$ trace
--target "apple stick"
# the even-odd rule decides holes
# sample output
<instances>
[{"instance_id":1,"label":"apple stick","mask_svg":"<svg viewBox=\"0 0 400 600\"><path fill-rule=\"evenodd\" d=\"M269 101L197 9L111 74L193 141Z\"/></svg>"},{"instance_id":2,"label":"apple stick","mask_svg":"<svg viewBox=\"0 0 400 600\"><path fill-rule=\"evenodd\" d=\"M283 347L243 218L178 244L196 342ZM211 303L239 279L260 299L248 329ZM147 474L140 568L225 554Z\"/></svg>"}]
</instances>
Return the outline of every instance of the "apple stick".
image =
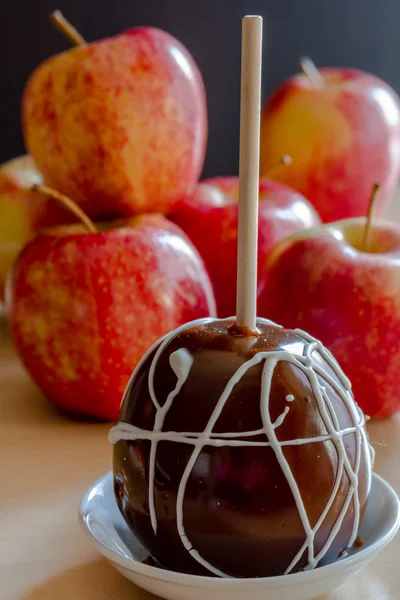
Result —
<instances>
[{"instance_id":1,"label":"apple stick","mask_svg":"<svg viewBox=\"0 0 400 600\"><path fill-rule=\"evenodd\" d=\"M319 70L314 63L311 58L306 56L299 59L299 67L302 73L307 76L313 87L317 88L321 88L325 86L325 82Z\"/></svg>"},{"instance_id":2,"label":"apple stick","mask_svg":"<svg viewBox=\"0 0 400 600\"><path fill-rule=\"evenodd\" d=\"M364 231L364 234L362 246L362 251L367 252L369 247L370 240L370 236L372 224L373 209L379 190L381 186L380 183L375 183L373 187L368 208L367 219Z\"/></svg>"},{"instance_id":3,"label":"apple stick","mask_svg":"<svg viewBox=\"0 0 400 600\"><path fill-rule=\"evenodd\" d=\"M89 217L84 213L78 205L66 196L49 187L44 185L39 185L37 184L31 187L32 191L37 192L41 194L49 197L57 201L65 207L72 213L84 224L87 229L89 233L97 233L96 227Z\"/></svg>"},{"instance_id":4,"label":"apple stick","mask_svg":"<svg viewBox=\"0 0 400 600\"><path fill-rule=\"evenodd\" d=\"M237 280L237 312L236 327L256 331L257 266L258 220L259 171L261 93L262 33L263 20L261 16L244 16L242 23L241 101L240 120L239 193L238 242Z\"/></svg>"},{"instance_id":5,"label":"apple stick","mask_svg":"<svg viewBox=\"0 0 400 600\"><path fill-rule=\"evenodd\" d=\"M74 45L79 46L86 45L86 42L79 32L63 15L60 10L54 10L50 15L50 19L55 27L69 39Z\"/></svg>"}]
</instances>

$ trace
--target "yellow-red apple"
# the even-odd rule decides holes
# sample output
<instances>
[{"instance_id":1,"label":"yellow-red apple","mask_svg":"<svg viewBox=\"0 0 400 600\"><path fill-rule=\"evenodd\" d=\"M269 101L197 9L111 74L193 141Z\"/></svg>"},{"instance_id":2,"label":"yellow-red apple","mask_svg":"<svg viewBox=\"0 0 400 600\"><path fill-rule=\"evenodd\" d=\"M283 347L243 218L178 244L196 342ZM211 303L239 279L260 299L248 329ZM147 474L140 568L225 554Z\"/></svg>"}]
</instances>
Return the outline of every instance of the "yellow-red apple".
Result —
<instances>
[{"instance_id":1,"label":"yellow-red apple","mask_svg":"<svg viewBox=\"0 0 400 600\"><path fill-rule=\"evenodd\" d=\"M219 177L207 180L199 184L192 198L174 214L169 217L182 228L194 244L205 262L213 284L216 298L218 316L225 317L235 315L238 212L238 189L239 183L237 177ZM260 195L259 212L258 255L259 272L269 253L276 243L291 233L321 223L316 212L303 196L286 186L264 177L260 181L259 190Z\"/></svg>"},{"instance_id":2,"label":"yellow-red apple","mask_svg":"<svg viewBox=\"0 0 400 600\"><path fill-rule=\"evenodd\" d=\"M117 36L77 47L47 60L33 72L25 89L22 108L23 128L26 145L48 184L73 199L91 216L130 215L145 212L168 212L185 196L192 193L203 165L207 130L205 92L200 72L187 50L171 35L155 28L137 27Z\"/></svg>"},{"instance_id":3,"label":"yellow-red apple","mask_svg":"<svg viewBox=\"0 0 400 600\"><path fill-rule=\"evenodd\" d=\"M28 154L9 161L0 166L0 298L2 298L7 274L16 257L26 243L39 231L43 228L71 221L71 214L52 201L31 191L33 185L42 183L42 178L32 158Z\"/></svg>"},{"instance_id":4,"label":"yellow-red apple","mask_svg":"<svg viewBox=\"0 0 400 600\"><path fill-rule=\"evenodd\" d=\"M259 296L259 314L277 321L286 327L300 328L319 338L331 350L352 382L355 397L362 409L372 417L382 417L392 414L400 409L400 388L399 384L400 362L400 224L385 222L375 224L372 228L368 251L361 250L364 233L365 218L345 220L291 236L277 245L271 254L263 273L263 288Z\"/></svg>"},{"instance_id":5,"label":"yellow-red apple","mask_svg":"<svg viewBox=\"0 0 400 600\"><path fill-rule=\"evenodd\" d=\"M82 413L104 419L116 420L123 391L133 369L147 348L161 336L185 322L214 313L215 307L211 285L202 261L194 247L179 228L160 215L143 215L122 223L112 223L95 233L88 233L78 224L49 229L30 242L18 257L7 284L6 297L11 332L19 355L35 382L54 404L73 413Z\"/></svg>"},{"instance_id":6,"label":"yellow-red apple","mask_svg":"<svg viewBox=\"0 0 400 600\"><path fill-rule=\"evenodd\" d=\"M400 110L398 96L387 84L373 75L354 69L325 68L320 70L321 79L314 83L304 74L297 74L281 85L266 102L263 110L261 140L261 175L278 161L284 151L293 157L293 163L280 173L278 180L296 189L312 202L325 222L366 214L371 187L375 181L380 181L382 186L376 208L378 212L388 204L398 179L400 164Z\"/></svg>"}]
</instances>

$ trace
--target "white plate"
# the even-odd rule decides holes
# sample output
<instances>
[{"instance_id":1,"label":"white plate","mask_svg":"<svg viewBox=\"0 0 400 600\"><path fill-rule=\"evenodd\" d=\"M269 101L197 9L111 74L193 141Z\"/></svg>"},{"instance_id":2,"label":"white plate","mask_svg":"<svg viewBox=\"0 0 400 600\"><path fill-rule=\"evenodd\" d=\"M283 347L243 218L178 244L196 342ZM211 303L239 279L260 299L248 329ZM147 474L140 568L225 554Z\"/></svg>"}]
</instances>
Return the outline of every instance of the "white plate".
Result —
<instances>
[{"instance_id":1,"label":"white plate","mask_svg":"<svg viewBox=\"0 0 400 600\"><path fill-rule=\"evenodd\" d=\"M184 574L162 569L141 563L149 555L129 530L119 511L114 496L112 475L110 471L91 486L81 502L79 517L82 529L91 544L123 575L141 587L163 598L170 600L266 600L309 600L331 591L356 574L390 542L398 530L400 521L400 502L395 492L387 482L377 475L373 473L371 493L365 517L360 532L364 545L349 556L329 565L311 571L276 577L245 579L203 577Z\"/></svg>"}]
</instances>

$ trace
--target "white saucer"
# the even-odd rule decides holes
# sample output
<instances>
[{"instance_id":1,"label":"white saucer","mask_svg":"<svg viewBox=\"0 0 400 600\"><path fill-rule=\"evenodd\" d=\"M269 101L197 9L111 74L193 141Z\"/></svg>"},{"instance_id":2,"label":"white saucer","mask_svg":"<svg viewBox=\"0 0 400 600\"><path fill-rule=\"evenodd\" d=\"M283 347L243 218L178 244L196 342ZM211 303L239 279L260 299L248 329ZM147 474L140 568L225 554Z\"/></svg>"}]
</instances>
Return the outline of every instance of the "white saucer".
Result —
<instances>
[{"instance_id":1,"label":"white saucer","mask_svg":"<svg viewBox=\"0 0 400 600\"><path fill-rule=\"evenodd\" d=\"M141 587L163 598L171 600L244 600L308 600L330 592L360 571L370 561L390 542L398 530L400 522L400 502L395 492L387 482L377 475L373 473L371 493L365 517L360 532L360 536L364 543L362 547L353 551L349 556L329 565L310 571L275 577L251 579L218 578L189 575L165 570L141 563L149 555L131 533L120 513L114 497L112 475L110 471L89 488L81 503L79 517L82 529L91 544L123 575Z\"/></svg>"}]
</instances>

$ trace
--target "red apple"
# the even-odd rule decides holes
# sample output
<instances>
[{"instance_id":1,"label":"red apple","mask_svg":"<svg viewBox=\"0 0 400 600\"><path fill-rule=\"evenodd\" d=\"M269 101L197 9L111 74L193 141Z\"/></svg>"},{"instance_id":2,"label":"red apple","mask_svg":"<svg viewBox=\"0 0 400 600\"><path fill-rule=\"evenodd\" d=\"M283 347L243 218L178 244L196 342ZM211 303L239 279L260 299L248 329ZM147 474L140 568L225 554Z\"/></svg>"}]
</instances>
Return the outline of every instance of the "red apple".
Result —
<instances>
[{"instance_id":1,"label":"red apple","mask_svg":"<svg viewBox=\"0 0 400 600\"><path fill-rule=\"evenodd\" d=\"M399 98L391 88L376 76L354 69L336 68L322 68L320 72L322 80L313 84L305 74L298 74L284 82L266 102L263 111L261 141L261 175L278 161L284 151L293 157L293 163L282 171L278 180L294 188L307 197L317 209L323 221L327 222L354 216L364 216L367 211L371 187L375 181L381 181L382 187L376 207L378 212L387 206L398 180L400 165L400 111Z\"/></svg>"},{"instance_id":2,"label":"red apple","mask_svg":"<svg viewBox=\"0 0 400 600\"><path fill-rule=\"evenodd\" d=\"M71 222L71 214L52 201L31 191L31 186L42 183L42 178L32 158L26 155L11 160L0 166L0 298L2 298L7 273L19 252L23 247L40 229L54 225Z\"/></svg>"},{"instance_id":3,"label":"red apple","mask_svg":"<svg viewBox=\"0 0 400 600\"><path fill-rule=\"evenodd\" d=\"M215 308L211 286L201 259L193 246L178 227L159 215L143 215L124 223L115 223L108 229L94 233L83 232L81 224L53 228L40 235L27 245L19 256L11 273L6 296L12 335L19 355L35 382L49 399L65 410L112 420L117 418L121 397L131 372L147 348L160 337L184 322L212 314Z\"/></svg>"},{"instance_id":4,"label":"red apple","mask_svg":"<svg viewBox=\"0 0 400 600\"><path fill-rule=\"evenodd\" d=\"M171 218L176 223L183 229L196 247L205 262L212 281L216 298L218 316L225 317L235 315L238 212L238 177L218 177L213 179L206 180L199 184L192 199L179 209ZM260 179L258 256L259 272L272 248L279 240L296 231L320 223L318 215L304 197L285 186L270 179Z\"/></svg>"},{"instance_id":5,"label":"red apple","mask_svg":"<svg viewBox=\"0 0 400 600\"><path fill-rule=\"evenodd\" d=\"M205 92L200 72L189 53L174 37L163 31L148 27L138 27L116 36L72 49L46 61L36 69L29 79L24 93L22 112L25 143L49 185L72 198L91 216L129 215L146 212L168 212L184 197L193 192L203 165L207 130Z\"/></svg>"},{"instance_id":6,"label":"red apple","mask_svg":"<svg viewBox=\"0 0 400 600\"><path fill-rule=\"evenodd\" d=\"M385 222L377 223L372 229L368 252L361 250L365 224L365 218L345 220L291 236L277 245L272 253L263 273L264 284L259 297L259 315L273 319L286 327L300 328L319 338L333 353L352 382L355 398L364 411L374 417L383 417L392 414L400 408L400 388L398 380L400 369L400 224Z\"/></svg>"}]
</instances>

